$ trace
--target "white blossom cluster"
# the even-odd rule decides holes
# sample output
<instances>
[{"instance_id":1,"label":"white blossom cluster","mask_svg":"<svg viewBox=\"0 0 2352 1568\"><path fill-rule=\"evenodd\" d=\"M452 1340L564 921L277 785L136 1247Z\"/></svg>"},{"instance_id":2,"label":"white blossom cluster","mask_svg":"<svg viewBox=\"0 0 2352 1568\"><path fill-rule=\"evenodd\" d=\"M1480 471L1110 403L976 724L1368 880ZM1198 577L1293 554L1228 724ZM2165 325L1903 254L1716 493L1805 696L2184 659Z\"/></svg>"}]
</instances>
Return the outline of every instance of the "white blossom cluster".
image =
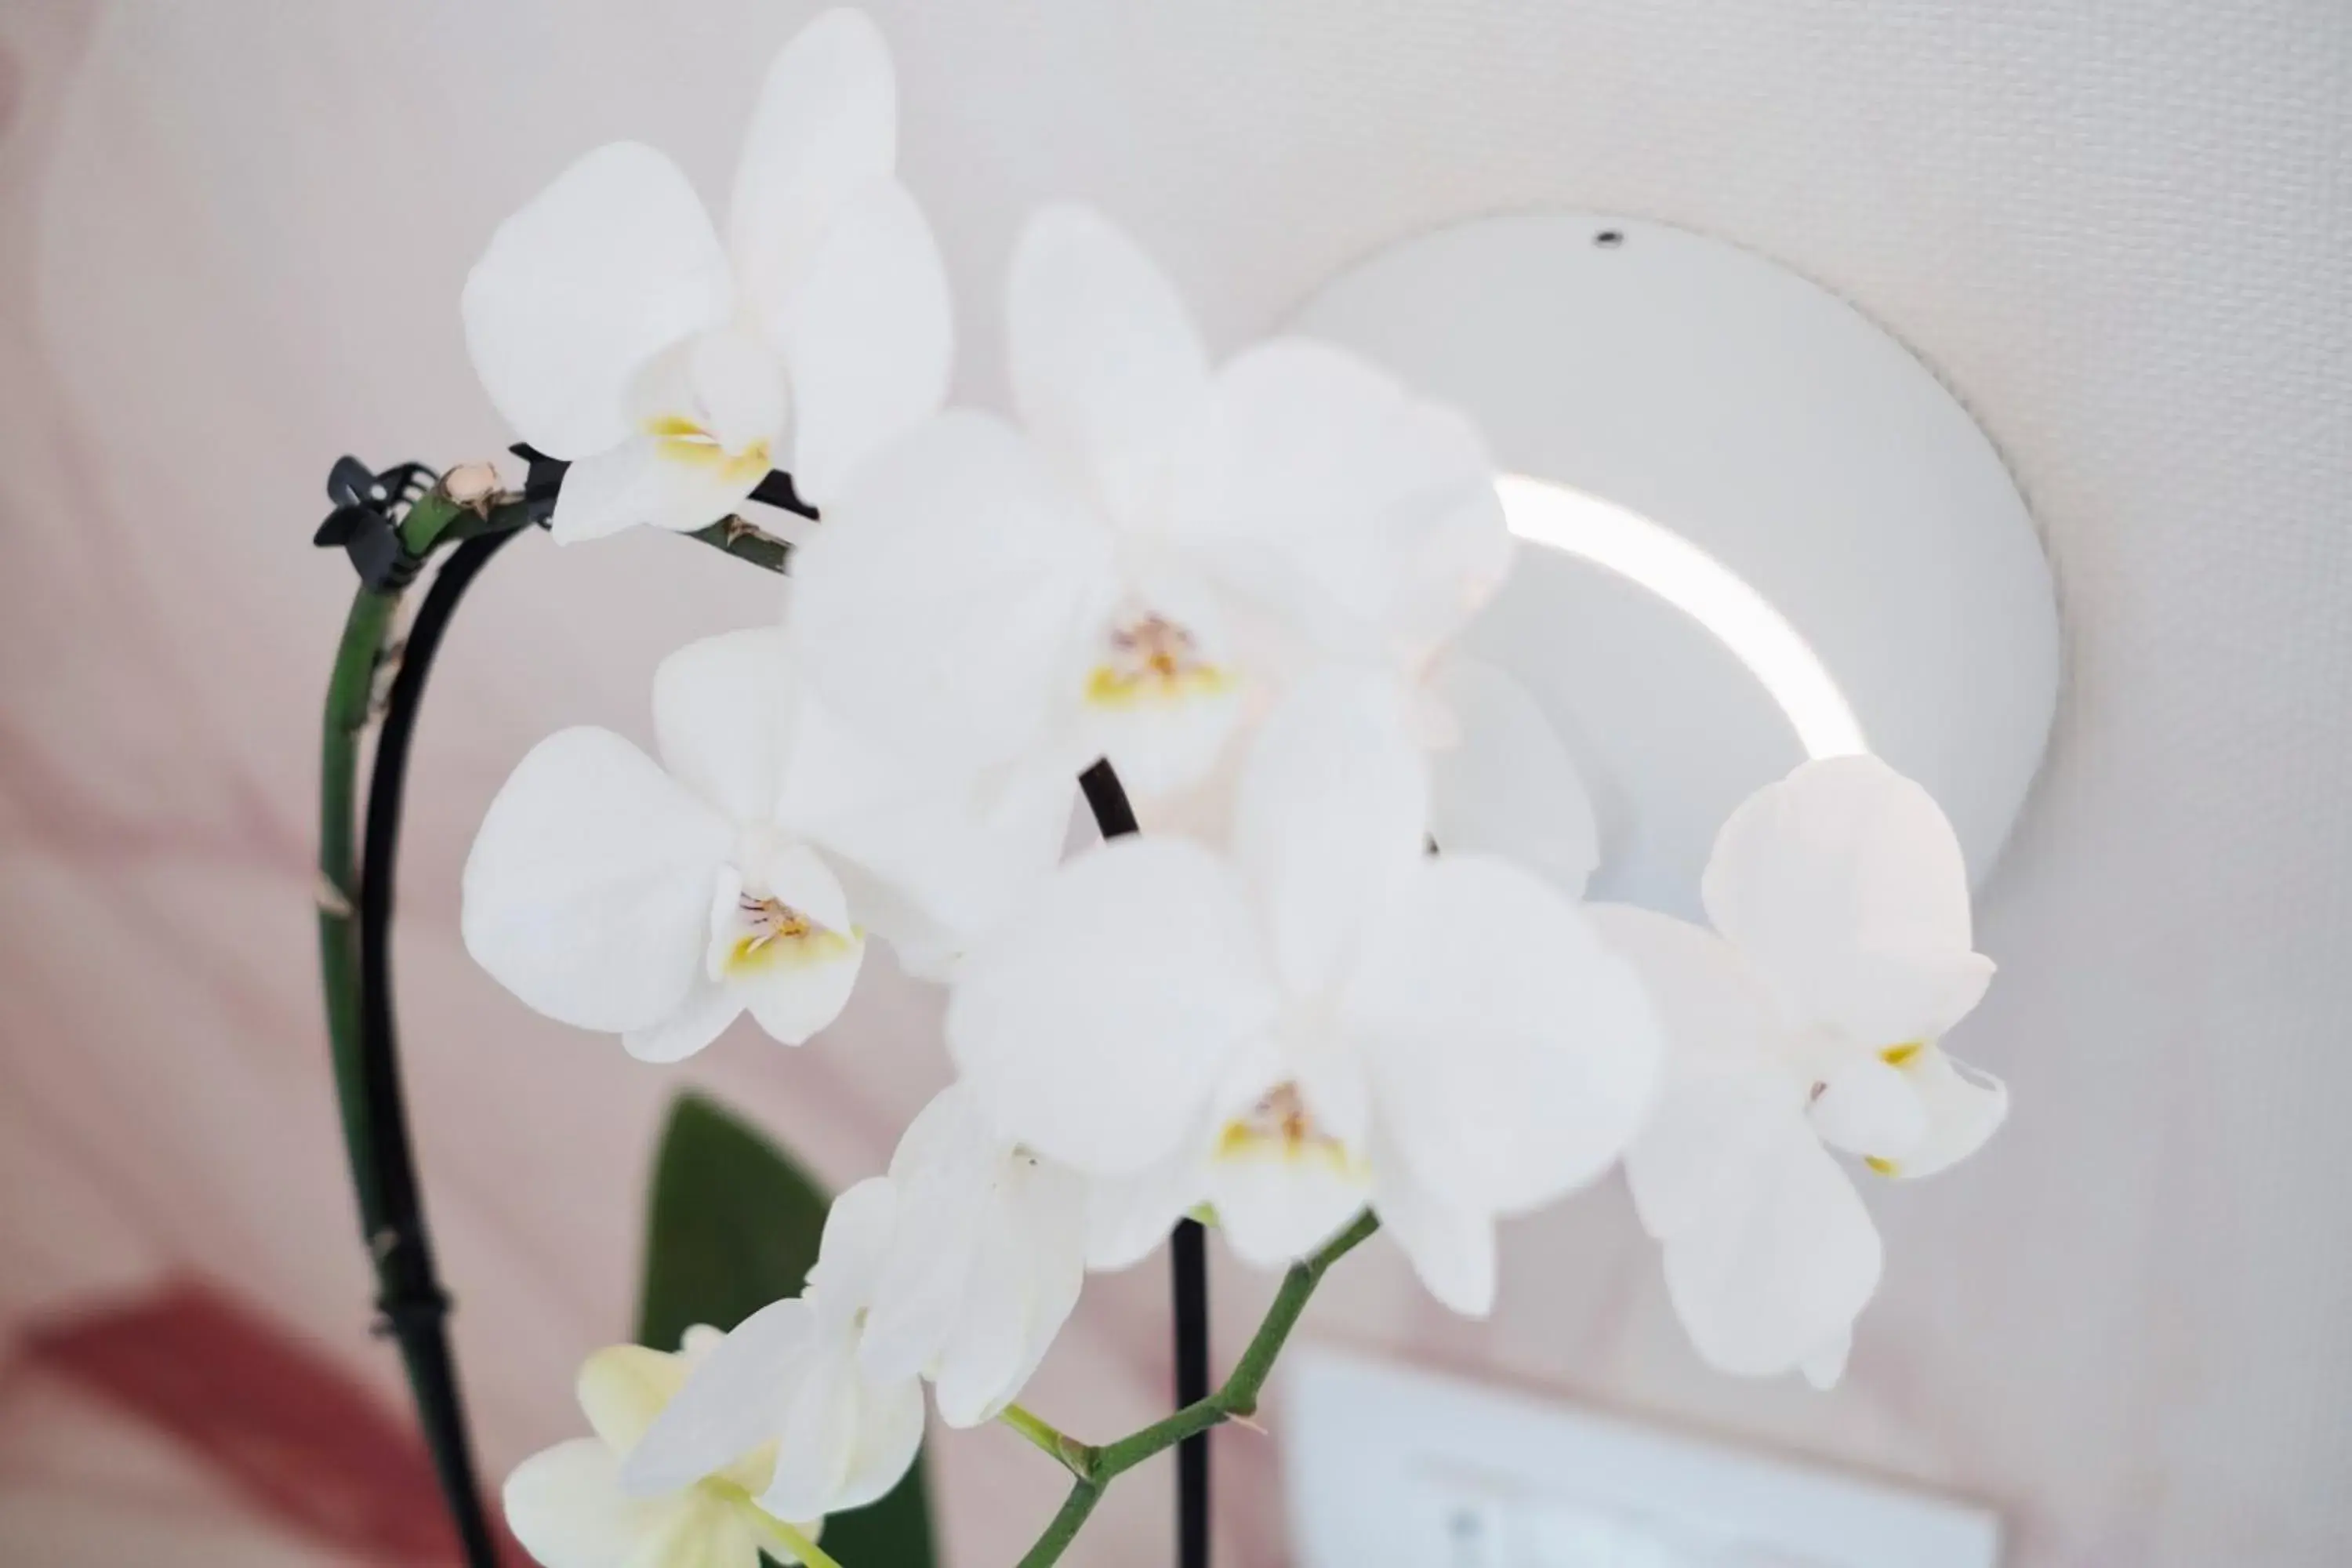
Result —
<instances>
[{"instance_id":1,"label":"white blossom cluster","mask_svg":"<svg viewBox=\"0 0 2352 1568\"><path fill-rule=\"evenodd\" d=\"M493 803L465 871L465 941L483 967L532 1007L663 1063L699 1051L740 1015L797 1047L842 1012L875 938L948 993L946 1037L958 1078L909 1127L887 1171L838 1198L804 1292L671 1355L622 1347L591 1358L580 1388L594 1434L528 1460L507 1488L515 1531L550 1568L755 1563L762 1519L808 1521L878 1499L912 1463L931 1397L949 1426L987 1422L1016 1397L1096 1269L1129 1266L1203 1206L1239 1258L1269 1268L1308 1255L1370 1208L1438 1300L1475 1316L1493 1303L1496 1223L1590 1185L1620 1161L1698 1352L1729 1373L1836 1378L1882 1258L1843 1152L1887 1175L1927 1175L1975 1150L2003 1117L2005 1092L1937 1047L1987 984L1954 834L1927 794L1868 757L1814 763L1756 795L1725 826L1701 889L1713 930L1582 899L1595 832L1573 765L1526 693L1454 644L1509 574L1513 552L1478 432L1347 353L1283 337L1214 363L1166 279L1101 216L1065 205L1031 218L1011 254L1004 322L1011 415L944 407L951 346L945 273L925 218L896 175L896 86L872 24L843 10L811 23L770 68L719 231L675 163L635 142L590 153L499 227L464 292L468 349L499 410L540 451L570 461L551 524L559 541L711 524L779 467L821 511L780 621L680 648L654 675L655 757L604 729L566 730L531 751ZM1101 759L1124 784L1143 830L1065 858L1077 774Z\"/></svg>"}]
</instances>

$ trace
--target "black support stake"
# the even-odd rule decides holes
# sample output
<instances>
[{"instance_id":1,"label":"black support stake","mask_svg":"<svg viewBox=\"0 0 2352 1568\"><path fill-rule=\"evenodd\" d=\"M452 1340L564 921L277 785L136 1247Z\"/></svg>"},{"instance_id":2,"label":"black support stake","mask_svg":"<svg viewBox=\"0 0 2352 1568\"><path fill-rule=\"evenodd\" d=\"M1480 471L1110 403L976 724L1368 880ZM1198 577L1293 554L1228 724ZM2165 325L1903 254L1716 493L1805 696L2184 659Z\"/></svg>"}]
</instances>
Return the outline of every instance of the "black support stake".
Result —
<instances>
[{"instance_id":1,"label":"black support stake","mask_svg":"<svg viewBox=\"0 0 2352 1568\"><path fill-rule=\"evenodd\" d=\"M445 1323L451 1304L436 1276L416 1175L399 1070L390 964L394 896L407 762L424 689L444 631L473 578L514 532L499 531L467 540L451 553L431 584L407 636L379 730L367 799L359 906L362 1005L361 1037L382 1213L371 1238L381 1285L379 1331L396 1339L406 1365L425 1439L469 1568L499 1568L495 1539L474 1469L467 1427Z\"/></svg>"},{"instance_id":2,"label":"black support stake","mask_svg":"<svg viewBox=\"0 0 2352 1568\"><path fill-rule=\"evenodd\" d=\"M1208 1268L1204 1227L1189 1217L1180 1222L1171 1240L1175 1401L1179 1408L1208 1397L1211 1391ZM1208 1568L1210 1562L1210 1433L1205 1430L1181 1440L1177 1451L1177 1523L1179 1568ZM1080 785L1105 841L1138 832L1138 823L1119 782L1107 762L1098 762L1080 775Z\"/></svg>"}]
</instances>

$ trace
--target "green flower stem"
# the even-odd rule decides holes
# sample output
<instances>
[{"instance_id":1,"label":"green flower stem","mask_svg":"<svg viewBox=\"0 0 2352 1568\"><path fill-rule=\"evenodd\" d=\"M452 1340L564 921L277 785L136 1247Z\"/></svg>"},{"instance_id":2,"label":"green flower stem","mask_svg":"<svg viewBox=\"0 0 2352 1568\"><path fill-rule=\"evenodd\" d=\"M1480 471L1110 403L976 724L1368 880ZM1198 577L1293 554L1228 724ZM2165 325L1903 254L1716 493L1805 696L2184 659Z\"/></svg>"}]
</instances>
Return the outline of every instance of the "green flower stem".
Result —
<instances>
[{"instance_id":1,"label":"green flower stem","mask_svg":"<svg viewBox=\"0 0 2352 1568\"><path fill-rule=\"evenodd\" d=\"M333 667L324 714L320 786L320 856L316 889L321 973L341 1114L361 1211L372 1245L381 1208L373 1154L374 1137L360 1058L361 1012L357 845L357 771L362 741L371 718L375 675L399 605L398 592L362 589L353 599Z\"/></svg>"},{"instance_id":2,"label":"green flower stem","mask_svg":"<svg viewBox=\"0 0 2352 1568\"><path fill-rule=\"evenodd\" d=\"M400 607L405 583L360 587L352 604L331 673L321 727L319 852L315 887L321 984L339 1112L363 1235L376 1273L384 1323L398 1339L425 1435L472 1562L487 1562L490 1550L476 1493L446 1342L432 1314L445 1310L425 1251L421 1226L389 1173L408 1165L396 1110L378 1106L367 993L369 963L362 925L361 759L401 661ZM396 521L401 552L414 569L443 547L481 536L509 533L541 521L546 506L508 492L461 504L436 483ZM790 545L732 516L693 534L703 542L771 571L782 571Z\"/></svg>"},{"instance_id":3,"label":"green flower stem","mask_svg":"<svg viewBox=\"0 0 2352 1568\"><path fill-rule=\"evenodd\" d=\"M341 1114L365 1235L382 1260L383 1196L376 1177L374 1119L366 1098L361 1037L362 1005L359 930L358 768L363 742L374 718L380 675L397 660L395 632L403 589L362 587L353 598L331 675L322 726L318 879L316 885L322 984ZM525 526L531 519L519 498L504 497L479 510L459 505L436 486L411 507L398 524L403 549L420 562L440 545L478 533Z\"/></svg>"},{"instance_id":4,"label":"green flower stem","mask_svg":"<svg viewBox=\"0 0 2352 1568\"><path fill-rule=\"evenodd\" d=\"M761 1530L774 1545L807 1568L843 1568L837 1561L820 1548L813 1539L793 1526L757 1509Z\"/></svg>"},{"instance_id":5,"label":"green flower stem","mask_svg":"<svg viewBox=\"0 0 2352 1568\"><path fill-rule=\"evenodd\" d=\"M791 543L767 532L739 516L731 515L688 536L770 572L781 574L786 573Z\"/></svg>"},{"instance_id":6,"label":"green flower stem","mask_svg":"<svg viewBox=\"0 0 2352 1568\"><path fill-rule=\"evenodd\" d=\"M358 767L383 677L398 658L394 637L402 590L361 588L353 599L331 674L322 728L317 901L322 986L341 1119L362 1221L372 1247L379 1245L383 1195L377 1186L373 1118L366 1102L361 1051L362 990L360 966L358 835ZM512 493L496 495L479 508L462 505L436 486L410 508L398 523L402 545L409 556L421 563L442 546L478 535L518 529L537 521L533 508ZM783 572L791 544L731 514L688 536L771 572Z\"/></svg>"},{"instance_id":7,"label":"green flower stem","mask_svg":"<svg viewBox=\"0 0 2352 1568\"><path fill-rule=\"evenodd\" d=\"M1015 1403L1000 1413L998 1419L1083 1480L1090 1473L1095 1451Z\"/></svg>"},{"instance_id":8,"label":"green flower stem","mask_svg":"<svg viewBox=\"0 0 2352 1568\"><path fill-rule=\"evenodd\" d=\"M768 1551L785 1555L808 1568L842 1568L842 1564L820 1548L809 1534L764 1510L743 1487L719 1478L709 1478L699 1484L731 1503L763 1538L762 1546Z\"/></svg>"},{"instance_id":9,"label":"green flower stem","mask_svg":"<svg viewBox=\"0 0 2352 1568\"><path fill-rule=\"evenodd\" d=\"M1234 1418L1246 1419L1255 1413L1263 1385L1309 1300L1330 1266L1378 1229L1378 1218L1368 1211L1322 1249L1289 1268L1273 1304L1223 1385L1208 1396L1143 1429L1107 1445L1089 1448L1055 1434L1071 1451L1050 1450L1078 1477L1071 1491L1037 1542L1020 1561L1019 1568L1045 1568L1058 1562L1115 1477L1196 1434ZM1048 1432L1055 1430L1038 1420L1035 1425Z\"/></svg>"},{"instance_id":10,"label":"green flower stem","mask_svg":"<svg viewBox=\"0 0 2352 1568\"><path fill-rule=\"evenodd\" d=\"M1102 1482L1082 1480L1075 1485L1038 1541L1020 1561L1017 1568L1038 1568L1057 1563L1092 1512L1104 1492Z\"/></svg>"}]
</instances>

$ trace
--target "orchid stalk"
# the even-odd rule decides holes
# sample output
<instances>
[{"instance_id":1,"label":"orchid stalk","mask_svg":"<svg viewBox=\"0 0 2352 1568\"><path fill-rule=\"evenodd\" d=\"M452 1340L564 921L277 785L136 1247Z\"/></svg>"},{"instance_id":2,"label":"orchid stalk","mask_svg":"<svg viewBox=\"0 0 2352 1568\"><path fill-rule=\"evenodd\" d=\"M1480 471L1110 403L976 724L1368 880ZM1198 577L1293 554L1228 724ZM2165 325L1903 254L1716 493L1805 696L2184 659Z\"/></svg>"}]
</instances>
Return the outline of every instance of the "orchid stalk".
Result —
<instances>
[{"instance_id":1,"label":"orchid stalk","mask_svg":"<svg viewBox=\"0 0 2352 1568\"><path fill-rule=\"evenodd\" d=\"M404 781L405 736L443 624L481 563L515 532L544 521L550 503L520 493L473 489L462 498L436 480L415 496L358 497L362 519L382 527L399 569L355 592L331 670L322 720L317 902L321 985L340 1117L360 1214L362 1237L377 1276L380 1329L398 1342L440 1485L471 1562L490 1563L495 1547L477 1489L464 1418L443 1323L447 1300L436 1277L416 1187L392 1033L388 963L391 891ZM732 514L689 536L769 571L782 571L788 549L783 542ZM446 563L431 591L443 613L401 632L400 618L410 578L433 555L454 547L466 552ZM373 782L364 797L370 831L364 867L362 857L360 760L371 737L377 740Z\"/></svg>"},{"instance_id":2,"label":"orchid stalk","mask_svg":"<svg viewBox=\"0 0 2352 1568\"><path fill-rule=\"evenodd\" d=\"M1125 1471L1190 1437L1229 1421L1247 1420L1256 1413L1261 1390L1310 1299L1331 1266L1378 1229L1378 1219L1368 1212L1305 1260L1294 1264L1240 1360L1215 1393L1124 1437L1098 1447L1076 1444L1029 1416L1013 1426L1053 1455L1076 1479L1065 1504L1021 1562L1018 1568L1042 1568L1059 1561L1111 1481Z\"/></svg>"}]
</instances>

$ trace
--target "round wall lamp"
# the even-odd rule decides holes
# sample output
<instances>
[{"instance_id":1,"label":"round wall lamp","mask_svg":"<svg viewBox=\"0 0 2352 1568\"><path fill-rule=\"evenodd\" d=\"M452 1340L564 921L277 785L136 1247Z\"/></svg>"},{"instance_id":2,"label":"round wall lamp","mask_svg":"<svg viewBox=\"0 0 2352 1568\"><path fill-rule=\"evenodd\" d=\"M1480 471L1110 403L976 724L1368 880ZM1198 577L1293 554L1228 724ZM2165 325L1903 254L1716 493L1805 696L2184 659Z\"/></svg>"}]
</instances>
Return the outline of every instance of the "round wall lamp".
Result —
<instances>
[{"instance_id":1,"label":"round wall lamp","mask_svg":"<svg viewBox=\"0 0 2352 1568\"><path fill-rule=\"evenodd\" d=\"M1526 681L1585 770L1601 835L1593 894L1694 914L1698 878L1717 826L1741 797L1806 758L1872 751L1929 788L1951 816L1977 881L1996 859L2044 752L2058 689L2061 646L2052 578L2026 507L1992 446L1948 390L1899 343L1833 295L1761 257L1679 229L1589 213L1550 212L1486 219L1405 241L1343 274L1307 304L1293 327L1360 352L1480 422L1506 474L1498 486L1512 530L1528 546L1511 584L1470 635L1470 647Z\"/></svg>"}]
</instances>

